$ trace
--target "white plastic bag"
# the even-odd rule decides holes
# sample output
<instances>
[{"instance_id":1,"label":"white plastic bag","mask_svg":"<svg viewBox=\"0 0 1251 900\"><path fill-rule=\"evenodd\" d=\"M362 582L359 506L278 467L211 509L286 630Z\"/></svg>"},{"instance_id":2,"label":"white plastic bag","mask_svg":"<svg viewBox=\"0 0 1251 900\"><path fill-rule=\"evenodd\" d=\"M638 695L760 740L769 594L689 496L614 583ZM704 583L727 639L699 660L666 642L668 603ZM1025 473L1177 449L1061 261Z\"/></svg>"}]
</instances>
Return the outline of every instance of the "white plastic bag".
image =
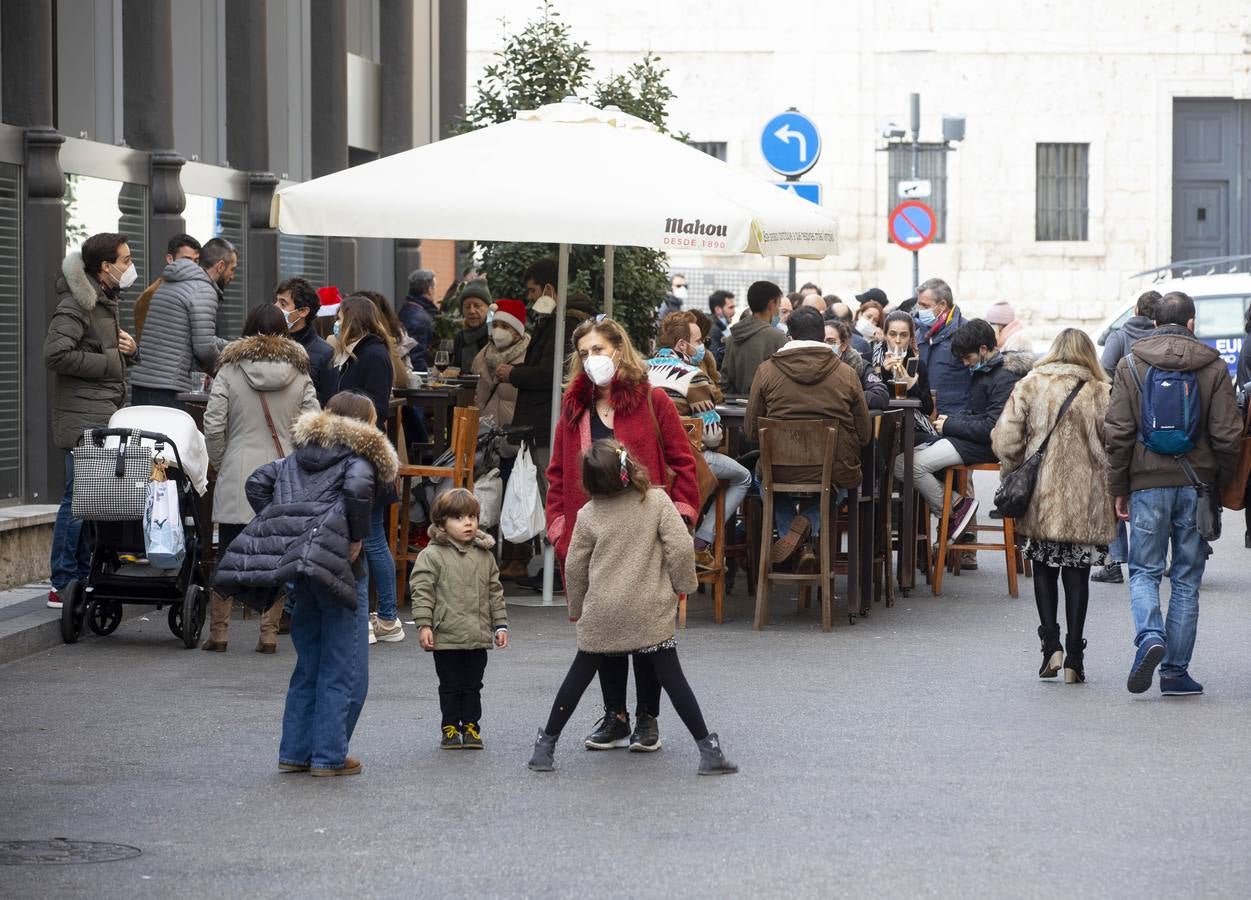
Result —
<instances>
[{"instance_id":1,"label":"white plastic bag","mask_svg":"<svg viewBox=\"0 0 1251 900\"><path fill-rule=\"evenodd\" d=\"M479 526L485 530L493 529L500 520L500 515L503 499L504 485L498 468L493 468L482 477L475 480L473 492L481 507L479 519Z\"/></svg>"},{"instance_id":2,"label":"white plastic bag","mask_svg":"<svg viewBox=\"0 0 1251 900\"><path fill-rule=\"evenodd\" d=\"M154 480L148 483L144 520L145 552L150 564L155 568L163 570L178 570L185 557L185 541L176 483L171 480Z\"/></svg>"},{"instance_id":3,"label":"white plastic bag","mask_svg":"<svg viewBox=\"0 0 1251 900\"><path fill-rule=\"evenodd\" d=\"M514 543L523 543L542 533L545 528L545 512L540 497L537 469L532 459L528 446L522 445L506 487L500 517L501 534L505 540Z\"/></svg>"}]
</instances>

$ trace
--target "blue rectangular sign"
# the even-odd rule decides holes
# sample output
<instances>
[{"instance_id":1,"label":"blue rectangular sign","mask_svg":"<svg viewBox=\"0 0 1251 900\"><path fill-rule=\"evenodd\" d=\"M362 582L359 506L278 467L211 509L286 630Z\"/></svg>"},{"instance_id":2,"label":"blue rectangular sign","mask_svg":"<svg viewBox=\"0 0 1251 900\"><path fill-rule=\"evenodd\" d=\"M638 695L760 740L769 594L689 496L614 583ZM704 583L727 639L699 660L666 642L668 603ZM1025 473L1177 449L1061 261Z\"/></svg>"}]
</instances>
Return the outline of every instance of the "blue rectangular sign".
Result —
<instances>
[{"instance_id":1,"label":"blue rectangular sign","mask_svg":"<svg viewBox=\"0 0 1251 900\"><path fill-rule=\"evenodd\" d=\"M822 202L822 187L821 183L797 181L793 182L773 182L776 186L816 205L820 206Z\"/></svg>"}]
</instances>

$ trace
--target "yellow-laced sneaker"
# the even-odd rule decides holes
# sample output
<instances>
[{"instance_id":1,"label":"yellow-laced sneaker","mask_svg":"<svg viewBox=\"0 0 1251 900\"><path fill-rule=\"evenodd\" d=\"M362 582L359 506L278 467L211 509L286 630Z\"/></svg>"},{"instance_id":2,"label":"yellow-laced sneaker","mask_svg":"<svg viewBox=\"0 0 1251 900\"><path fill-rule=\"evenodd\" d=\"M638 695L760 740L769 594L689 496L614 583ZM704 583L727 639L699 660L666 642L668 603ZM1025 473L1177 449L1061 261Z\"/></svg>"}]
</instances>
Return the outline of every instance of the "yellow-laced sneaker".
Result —
<instances>
[{"instance_id":1,"label":"yellow-laced sneaker","mask_svg":"<svg viewBox=\"0 0 1251 900\"><path fill-rule=\"evenodd\" d=\"M462 747L469 749L482 749L484 747L478 727L476 723L465 723L463 727L462 740Z\"/></svg>"},{"instance_id":2,"label":"yellow-laced sneaker","mask_svg":"<svg viewBox=\"0 0 1251 900\"><path fill-rule=\"evenodd\" d=\"M443 735L440 746L443 749L459 749L462 747L461 734L456 725L446 725L442 727Z\"/></svg>"}]
</instances>

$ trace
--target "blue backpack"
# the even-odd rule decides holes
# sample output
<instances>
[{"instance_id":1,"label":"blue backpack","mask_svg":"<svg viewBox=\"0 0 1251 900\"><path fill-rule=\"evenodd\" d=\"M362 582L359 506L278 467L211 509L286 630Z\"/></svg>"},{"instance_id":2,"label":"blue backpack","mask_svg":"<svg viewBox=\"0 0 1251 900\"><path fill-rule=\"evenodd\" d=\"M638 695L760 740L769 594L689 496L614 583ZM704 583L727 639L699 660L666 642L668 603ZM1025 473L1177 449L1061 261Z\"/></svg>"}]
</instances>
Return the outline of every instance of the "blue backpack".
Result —
<instances>
[{"instance_id":1,"label":"blue backpack","mask_svg":"<svg viewBox=\"0 0 1251 900\"><path fill-rule=\"evenodd\" d=\"M1129 361L1129 368L1140 390L1140 429L1139 438L1148 450L1163 455L1178 457L1193 449L1197 443L1201 407L1197 377L1194 372L1161 370L1148 365L1145 379L1139 373L1133 357Z\"/></svg>"}]
</instances>

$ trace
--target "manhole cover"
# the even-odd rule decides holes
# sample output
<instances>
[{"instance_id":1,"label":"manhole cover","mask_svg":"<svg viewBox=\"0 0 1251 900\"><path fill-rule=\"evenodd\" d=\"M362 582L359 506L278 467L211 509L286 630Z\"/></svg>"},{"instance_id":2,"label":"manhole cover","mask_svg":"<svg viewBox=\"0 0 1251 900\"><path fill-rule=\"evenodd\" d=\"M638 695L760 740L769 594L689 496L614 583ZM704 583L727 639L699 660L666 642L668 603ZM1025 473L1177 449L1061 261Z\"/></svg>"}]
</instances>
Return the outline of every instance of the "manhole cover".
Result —
<instances>
[{"instance_id":1,"label":"manhole cover","mask_svg":"<svg viewBox=\"0 0 1251 900\"><path fill-rule=\"evenodd\" d=\"M141 849L127 845L99 842L70 840L59 838L50 840L24 841L0 841L0 865L36 865L40 864L61 865L107 862L132 858L141 854Z\"/></svg>"}]
</instances>

